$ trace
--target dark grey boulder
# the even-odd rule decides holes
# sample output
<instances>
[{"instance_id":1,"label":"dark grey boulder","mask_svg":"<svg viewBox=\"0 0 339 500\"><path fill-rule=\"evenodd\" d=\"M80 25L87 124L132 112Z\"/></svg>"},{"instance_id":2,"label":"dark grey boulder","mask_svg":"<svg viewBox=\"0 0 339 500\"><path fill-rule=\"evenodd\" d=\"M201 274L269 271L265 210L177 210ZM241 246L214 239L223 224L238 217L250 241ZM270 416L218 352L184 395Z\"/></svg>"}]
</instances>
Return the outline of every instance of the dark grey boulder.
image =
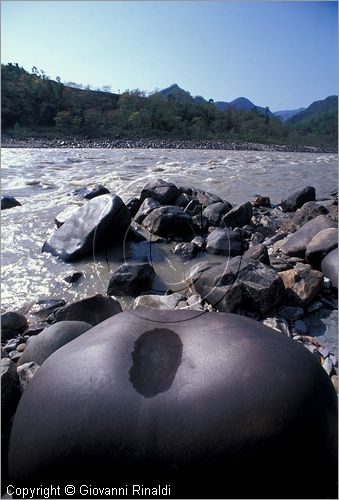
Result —
<instances>
[{"instance_id":1,"label":"dark grey boulder","mask_svg":"<svg viewBox=\"0 0 339 500\"><path fill-rule=\"evenodd\" d=\"M238 227L242 227L250 223L252 217L253 211L252 206L250 202L245 203L237 206L233 208L225 214L222 218L222 225L224 226L233 228Z\"/></svg>"},{"instance_id":2,"label":"dark grey boulder","mask_svg":"<svg viewBox=\"0 0 339 500\"><path fill-rule=\"evenodd\" d=\"M4 196L2 197L1 198L1 210L8 209L18 206L22 206L20 202L16 200L13 196Z\"/></svg>"},{"instance_id":3,"label":"dark grey boulder","mask_svg":"<svg viewBox=\"0 0 339 500\"><path fill-rule=\"evenodd\" d=\"M160 207L160 203L157 201L151 198L146 198L141 204L135 216L134 215L134 220L137 224L141 224L147 215L148 215L156 208Z\"/></svg>"},{"instance_id":4,"label":"dark grey boulder","mask_svg":"<svg viewBox=\"0 0 339 500\"><path fill-rule=\"evenodd\" d=\"M252 203L253 207L258 208L263 207L267 208L271 208L271 202L269 197L263 196L257 196L253 201Z\"/></svg>"},{"instance_id":5,"label":"dark grey boulder","mask_svg":"<svg viewBox=\"0 0 339 500\"><path fill-rule=\"evenodd\" d=\"M67 343L73 340L87 331L92 328L91 324L81 321L61 321L52 325L45 329L38 335L30 338L23 353L18 362L18 366L22 365L26 363L34 362L40 366L43 364L46 359L58 349Z\"/></svg>"},{"instance_id":6,"label":"dark grey boulder","mask_svg":"<svg viewBox=\"0 0 339 500\"><path fill-rule=\"evenodd\" d=\"M241 236L239 231L233 231L226 229L216 229L208 235L207 240L206 248L207 252L214 254L218 254L228 256L233 256L240 255L243 249Z\"/></svg>"},{"instance_id":7,"label":"dark grey boulder","mask_svg":"<svg viewBox=\"0 0 339 500\"><path fill-rule=\"evenodd\" d=\"M328 253L327 256L322 260L321 265L321 269L325 277L326 277L330 280L333 287L338 288L338 248L337 248Z\"/></svg>"},{"instance_id":8,"label":"dark grey boulder","mask_svg":"<svg viewBox=\"0 0 339 500\"><path fill-rule=\"evenodd\" d=\"M195 197L184 192L182 193L181 193L175 201L175 205L180 207L184 209L190 202L194 200L198 201L199 200Z\"/></svg>"},{"instance_id":9,"label":"dark grey boulder","mask_svg":"<svg viewBox=\"0 0 339 500\"><path fill-rule=\"evenodd\" d=\"M335 226L334 222L330 220L326 215L320 215L306 223L295 232L281 247L282 252L286 254L286 255L304 258L306 250L307 245L312 239L315 235L324 229L331 228Z\"/></svg>"},{"instance_id":10,"label":"dark grey boulder","mask_svg":"<svg viewBox=\"0 0 339 500\"><path fill-rule=\"evenodd\" d=\"M307 186L307 187L300 191L295 192L289 197L285 200L282 200L280 204L282 211L286 212L290 212L295 211L302 206L307 202L316 200L316 195L315 188L311 186Z\"/></svg>"},{"instance_id":11,"label":"dark grey boulder","mask_svg":"<svg viewBox=\"0 0 339 500\"><path fill-rule=\"evenodd\" d=\"M284 285L278 274L274 270L258 261L248 260L244 260L240 257L235 257L226 264L209 264L199 265L192 270L189 278L195 292L218 309L225 312L232 312L238 307L244 310L254 311L264 316L280 304L284 297Z\"/></svg>"},{"instance_id":12,"label":"dark grey boulder","mask_svg":"<svg viewBox=\"0 0 339 500\"><path fill-rule=\"evenodd\" d=\"M71 303L55 312L55 321L82 321L90 324L94 326L99 323L116 314L120 313L122 309L118 301L110 297L104 296L100 294L96 294L96 295Z\"/></svg>"},{"instance_id":13,"label":"dark grey boulder","mask_svg":"<svg viewBox=\"0 0 339 500\"><path fill-rule=\"evenodd\" d=\"M135 198L131 198L126 204L126 205L130 212L132 218L136 215L141 205L141 201L139 198L133 197Z\"/></svg>"},{"instance_id":14,"label":"dark grey boulder","mask_svg":"<svg viewBox=\"0 0 339 500\"><path fill-rule=\"evenodd\" d=\"M153 210L143 221L143 226L150 232L159 236L166 237L182 236L189 237L190 235L194 236L194 230L192 218L180 208L175 206L164 206Z\"/></svg>"},{"instance_id":15,"label":"dark grey boulder","mask_svg":"<svg viewBox=\"0 0 339 500\"><path fill-rule=\"evenodd\" d=\"M203 210L203 214L208 220L210 225L216 226L216 228L219 224L221 220L222 216L232 209L232 205L230 203L226 202L218 202L212 204L208 206Z\"/></svg>"},{"instance_id":16,"label":"dark grey boulder","mask_svg":"<svg viewBox=\"0 0 339 500\"><path fill-rule=\"evenodd\" d=\"M243 254L243 258L246 259L258 260L260 262L269 266L270 264L270 258L269 258L267 246L263 244L258 244L251 247Z\"/></svg>"},{"instance_id":17,"label":"dark grey boulder","mask_svg":"<svg viewBox=\"0 0 339 500\"><path fill-rule=\"evenodd\" d=\"M26 317L22 314L18 312L14 311L7 311L1 315L1 332L3 333L7 330L14 330L20 333L24 331L27 328L28 324Z\"/></svg>"},{"instance_id":18,"label":"dark grey boulder","mask_svg":"<svg viewBox=\"0 0 339 500\"><path fill-rule=\"evenodd\" d=\"M196 196L198 200L204 208L212 204L224 201L218 196L212 193L199 189L195 189L193 190L194 196Z\"/></svg>"},{"instance_id":19,"label":"dark grey boulder","mask_svg":"<svg viewBox=\"0 0 339 500\"><path fill-rule=\"evenodd\" d=\"M29 315L39 318L39 321L45 321L50 320L53 315L54 311L66 305L66 301L63 299L39 299L30 307L28 311Z\"/></svg>"},{"instance_id":20,"label":"dark grey boulder","mask_svg":"<svg viewBox=\"0 0 339 500\"><path fill-rule=\"evenodd\" d=\"M148 291L151 287L155 274L153 267L149 263L131 264L124 263L124 264L118 267L111 277L108 287L107 292L108 295L123 296L131 296L135 297L144 292Z\"/></svg>"},{"instance_id":21,"label":"dark grey boulder","mask_svg":"<svg viewBox=\"0 0 339 500\"><path fill-rule=\"evenodd\" d=\"M282 232L290 233L294 232L306 223L319 215L323 215L328 214L328 210L321 202L311 201L306 203L299 209L294 213L285 221L283 223L279 231Z\"/></svg>"},{"instance_id":22,"label":"dark grey boulder","mask_svg":"<svg viewBox=\"0 0 339 500\"><path fill-rule=\"evenodd\" d=\"M180 243L176 245L173 251L174 254L179 256L186 260L190 260L190 259L194 258L197 253L198 249L197 246L191 242L189 243Z\"/></svg>"},{"instance_id":23,"label":"dark grey boulder","mask_svg":"<svg viewBox=\"0 0 339 500\"><path fill-rule=\"evenodd\" d=\"M74 261L103 248L121 243L131 221L130 213L120 197L116 195L103 195L90 200L77 210L75 214L68 218L62 226L54 232L51 238L44 243L42 250L60 258L67 262Z\"/></svg>"},{"instance_id":24,"label":"dark grey boulder","mask_svg":"<svg viewBox=\"0 0 339 500\"><path fill-rule=\"evenodd\" d=\"M306 256L306 261L310 264L316 269L320 269L321 262L326 255L332 250L338 246L338 228L329 228L321 231L314 236L311 241L307 244L305 256Z\"/></svg>"},{"instance_id":25,"label":"dark grey boulder","mask_svg":"<svg viewBox=\"0 0 339 500\"><path fill-rule=\"evenodd\" d=\"M157 179L150 182L142 189L140 198L142 202L149 197L157 201L161 204L167 204L174 203L180 193L178 188L172 183L165 181L161 179Z\"/></svg>"},{"instance_id":26,"label":"dark grey boulder","mask_svg":"<svg viewBox=\"0 0 339 500\"><path fill-rule=\"evenodd\" d=\"M72 191L71 194L88 200L105 194L109 194L110 192L107 188L100 184L98 184L94 186L89 188L85 187L81 188L78 188Z\"/></svg>"}]
</instances>

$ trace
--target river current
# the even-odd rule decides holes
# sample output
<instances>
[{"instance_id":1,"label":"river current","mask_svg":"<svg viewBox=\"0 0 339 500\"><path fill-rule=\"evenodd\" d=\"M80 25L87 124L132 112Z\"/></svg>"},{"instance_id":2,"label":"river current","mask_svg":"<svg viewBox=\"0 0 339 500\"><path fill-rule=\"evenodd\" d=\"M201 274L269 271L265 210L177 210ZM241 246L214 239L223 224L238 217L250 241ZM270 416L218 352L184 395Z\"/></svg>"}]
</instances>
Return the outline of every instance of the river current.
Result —
<instances>
[{"instance_id":1,"label":"river current","mask_svg":"<svg viewBox=\"0 0 339 500\"><path fill-rule=\"evenodd\" d=\"M2 211L2 269L1 274L2 310L24 310L27 305L39 299L52 298L64 298L67 302L81 299L96 293L106 293L109 278L116 267L126 260L133 261L148 260L149 244L131 244L124 248L110 251L107 258L104 253L68 265L47 253L41 253L42 244L56 229L54 218L69 205L82 205L82 201L68 194L75 188L100 183L127 202L131 197L139 195L142 188L149 180L160 178L182 185L200 188L214 193L233 204L244 202L258 194L269 196L272 203L278 203L295 191L310 185L315 186L318 199L329 197L329 192L336 188L338 183L337 154L202 150L128 149L10 149L2 148L2 195L13 195L23 206ZM156 271L166 285L175 289L174 281L179 282L186 269L180 258L172 255L172 245L158 245L151 256ZM85 276L76 284L68 284L63 278L79 270ZM122 305L128 307L129 301L124 299Z\"/></svg>"}]
</instances>

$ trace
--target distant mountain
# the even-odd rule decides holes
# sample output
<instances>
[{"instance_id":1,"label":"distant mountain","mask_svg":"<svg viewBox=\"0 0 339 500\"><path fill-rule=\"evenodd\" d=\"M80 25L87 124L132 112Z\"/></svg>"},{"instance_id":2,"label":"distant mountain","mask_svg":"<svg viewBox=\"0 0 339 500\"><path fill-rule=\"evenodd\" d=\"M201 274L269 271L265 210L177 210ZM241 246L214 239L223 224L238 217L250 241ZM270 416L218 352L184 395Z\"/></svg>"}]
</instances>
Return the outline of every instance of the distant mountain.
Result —
<instances>
[{"instance_id":1,"label":"distant mountain","mask_svg":"<svg viewBox=\"0 0 339 500\"><path fill-rule=\"evenodd\" d=\"M332 95L334 96L329 96L323 100L313 102L309 107L297 114L290 118L287 122L292 125L305 125L313 119L319 119L322 115L326 115L330 117L332 115L337 115L338 111L338 96Z\"/></svg>"},{"instance_id":2,"label":"distant mountain","mask_svg":"<svg viewBox=\"0 0 339 500\"><path fill-rule=\"evenodd\" d=\"M286 110L273 112L273 114L279 117L283 121L285 121L291 118L295 115L305 110L306 109L302 107L294 110Z\"/></svg>"},{"instance_id":3,"label":"distant mountain","mask_svg":"<svg viewBox=\"0 0 339 500\"><path fill-rule=\"evenodd\" d=\"M265 114L265 108L257 105L253 103L248 99L244 97L239 97L234 100L230 102L219 101L215 102L216 107L221 111L225 109L232 108L238 110L242 110L249 111L256 108L259 113L261 114ZM268 108L268 113L269 115L273 115L273 114Z\"/></svg>"},{"instance_id":4,"label":"distant mountain","mask_svg":"<svg viewBox=\"0 0 339 500\"><path fill-rule=\"evenodd\" d=\"M170 86L166 88L159 91L158 93L166 97L173 96L177 99L187 98L192 99L192 98L191 94L180 87L175 83Z\"/></svg>"}]
</instances>

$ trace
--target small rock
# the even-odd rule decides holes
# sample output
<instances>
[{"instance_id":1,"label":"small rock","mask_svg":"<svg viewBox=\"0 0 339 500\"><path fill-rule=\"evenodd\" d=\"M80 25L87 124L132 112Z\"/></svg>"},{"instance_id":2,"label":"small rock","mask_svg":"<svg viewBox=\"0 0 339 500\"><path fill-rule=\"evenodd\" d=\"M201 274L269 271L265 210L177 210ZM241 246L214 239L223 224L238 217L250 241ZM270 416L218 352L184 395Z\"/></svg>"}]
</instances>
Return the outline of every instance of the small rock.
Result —
<instances>
[{"instance_id":1,"label":"small rock","mask_svg":"<svg viewBox=\"0 0 339 500\"><path fill-rule=\"evenodd\" d=\"M26 344L24 343L22 343L18 345L16 349L19 353L21 353L25 350L26 346Z\"/></svg>"},{"instance_id":2,"label":"small rock","mask_svg":"<svg viewBox=\"0 0 339 500\"><path fill-rule=\"evenodd\" d=\"M242 240L239 231L233 231L226 229L215 229L207 238L206 250L210 253L223 255L228 256L234 256L242 254Z\"/></svg>"},{"instance_id":3,"label":"small rock","mask_svg":"<svg viewBox=\"0 0 339 500\"><path fill-rule=\"evenodd\" d=\"M187 309L188 307L188 305L186 301L181 301L177 304L176 309Z\"/></svg>"},{"instance_id":4,"label":"small rock","mask_svg":"<svg viewBox=\"0 0 339 500\"><path fill-rule=\"evenodd\" d=\"M64 280L65 281L69 283L75 283L80 280L80 279L83 275L83 273L79 272L75 272L70 275L65 277Z\"/></svg>"},{"instance_id":5,"label":"small rock","mask_svg":"<svg viewBox=\"0 0 339 500\"><path fill-rule=\"evenodd\" d=\"M242 227L245 225L250 223L252 218L253 212L252 206L250 202L245 203L235 207L230 210L224 215L222 219L222 223L223 227L229 227L233 228L238 227Z\"/></svg>"},{"instance_id":6,"label":"small rock","mask_svg":"<svg viewBox=\"0 0 339 500\"><path fill-rule=\"evenodd\" d=\"M132 308L134 309L143 308L148 308L164 310L167 309L171 309L171 310L175 309L179 302L185 299L183 295L179 293L171 293L173 294L163 296L161 295L142 295L138 297L134 300Z\"/></svg>"},{"instance_id":7,"label":"small rock","mask_svg":"<svg viewBox=\"0 0 339 500\"><path fill-rule=\"evenodd\" d=\"M191 242L196 248L198 250L203 250L206 246L206 241L204 237L200 236L196 236Z\"/></svg>"},{"instance_id":8,"label":"small rock","mask_svg":"<svg viewBox=\"0 0 339 500\"><path fill-rule=\"evenodd\" d=\"M304 316L304 312L303 308L299 307L286 306L279 309L279 314L285 318L290 321L294 321L300 319Z\"/></svg>"},{"instance_id":9,"label":"small rock","mask_svg":"<svg viewBox=\"0 0 339 500\"><path fill-rule=\"evenodd\" d=\"M25 316L17 312L13 311L9 311L1 314L1 330L3 334L7 330L14 330L21 333L27 328L28 324L27 320Z\"/></svg>"},{"instance_id":10,"label":"small rock","mask_svg":"<svg viewBox=\"0 0 339 500\"><path fill-rule=\"evenodd\" d=\"M5 196L1 197L1 210L8 209L12 208L16 206L21 206L21 203L18 201L12 196Z\"/></svg>"},{"instance_id":11,"label":"small rock","mask_svg":"<svg viewBox=\"0 0 339 500\"><path fill-rule=\"evenodd\" d=\"M161 204L167 204L174 203L180 193L178 188L172 183L165 181L161 179L157 179L150 182L142 189L140 199L142 201L149 197L157 201Z\"/></svg>"},{"instance_id":12,"label":"small rock","mask_svg":"<svg viewBox=\"0 0 339 500\"><path fill-rule=\"evenodd\" d=\"M9 358L14 362L18 362L19 358L20 360L21 354L21 353L16 350L14 350L9 353Z\"/></svg>"},{"instance_id":13,"label":"small rock","mask_svg":"<svg viewBox=\"0 0 339 500\"><path fill-rule=\"evenodd\" d=\"M243 257L244 259L248 259L259 260L257 261L264 263L262 264L270 265L270 259L268 253L267 247L263 244L259 244L249 248L244 254Z\"/></svg>"},{"instance_id":14,"label":"small rock","mask_svg":"<svg viewBox=\"0 0 339 500\"><path fill-rule=\"evenodd\" d=\"M279 275L283 281L286 290L289 303L306 305L312 302L322 288L323 276L321 272L314 270L308 265L297 264L297 266L293 269L285 271L279 273Z\"/></svg>"},{"instance_id":15,"label":"small rock","mask_svg":"<svg viewBox=\"0 0 339 500\"><path fill-rule=\"evenodd\" d=\"M262 207L272 208L271 207L271 202L269 197L261 196L259 196L255 198L252 203L253 207L257 208Z\"/></svg>"},{"instance_id":16,"label":"small rock","mask_svg":"<svg viewBox=\"0 0 339 500\"><path fill-rule=\"evenodd\" d=\"M173 253L176 255L182 256L181 257L186 260L190 260L194 258L197 252L197 247L191 243L180 243L175 246Z\"/></svg>"},{"instance_id":17,"label":"small rock","mask_svg":"<svg viewBox=\"0 0 339 500\"><path fill-rule=\"evenodd\" d=\"M304 321L300 320L296 320L293 325L293 332L295 332L300 335L306 335L307 333L307 327Z\"/></svg>"},{"instance_id":18,"label":"small rock","mask_svg":"<svg viewBox=\"0 0 339 500\"><path fill-rule=\"evenodd\" d=\"M134 222L138 224L141 224L146 217L148 215L156 208L160 207L160 203L157 201L151 198L146 198L141 204L137 212L134 217Z\"/></svg>"},{"instance_id":19,"label":"small rock","mask_svg":"<svg viewBox=\"0 0 339 500\"><path fill-rule=\"evenodd\" d=\"M149 263L131 264L125 263L118 267L111 277L108 287L107 292L108 295L123 296L136 296L143 292L150 290L155 274L153 267Z\"/></svg>"},{"instance_id":20,"label":"small rock","mask_svg":"<svg viewBox=\"0 0 339 500\"><path fill-rule=\"evenodd\" d=\"M17 372L19 380L20 388L21 393L23 393L32 379L39 367L39 365L34 362L30 362L21 365L17 367Z\"/></svg>"},{"instance_id":21,"label":"small rock","mask_svg":"<svg viewBox=\"0 0 339 500\"><path fill-rule=\"evenodd\" d=\"M3 350L8 353L16 349L17 346L19 341L16 337L15 339L11 339L4 347Z\"/></svg>"}]
</instances>

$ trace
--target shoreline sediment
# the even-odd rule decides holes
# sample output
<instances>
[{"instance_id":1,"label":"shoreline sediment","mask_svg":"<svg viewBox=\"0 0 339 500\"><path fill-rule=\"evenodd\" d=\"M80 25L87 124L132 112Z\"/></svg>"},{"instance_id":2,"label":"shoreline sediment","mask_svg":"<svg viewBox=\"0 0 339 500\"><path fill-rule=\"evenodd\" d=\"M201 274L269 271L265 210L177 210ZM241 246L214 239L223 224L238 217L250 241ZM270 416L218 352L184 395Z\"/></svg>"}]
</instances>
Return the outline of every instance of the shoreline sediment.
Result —
<instances>
[{"instance_id":1,"label":"shoreline sediment","mask_svg":"<svg viewBox=\"0 0 339 500\"><path fill-rule=\"evenodd\" d=\"M2 148L46 148L50 149L77 148L134 149L190 149L213 150L228 150L251 151L274 152L321 153L332 154L337 154L337 150L332 148L324 147L266 144L232 141L234 142L205 140L152 139L109 139L47 138L42 137L40 138L28 137L24 139L20 139L7 136L2 136L1 143Z\"/></svg>"}]
</instances>

